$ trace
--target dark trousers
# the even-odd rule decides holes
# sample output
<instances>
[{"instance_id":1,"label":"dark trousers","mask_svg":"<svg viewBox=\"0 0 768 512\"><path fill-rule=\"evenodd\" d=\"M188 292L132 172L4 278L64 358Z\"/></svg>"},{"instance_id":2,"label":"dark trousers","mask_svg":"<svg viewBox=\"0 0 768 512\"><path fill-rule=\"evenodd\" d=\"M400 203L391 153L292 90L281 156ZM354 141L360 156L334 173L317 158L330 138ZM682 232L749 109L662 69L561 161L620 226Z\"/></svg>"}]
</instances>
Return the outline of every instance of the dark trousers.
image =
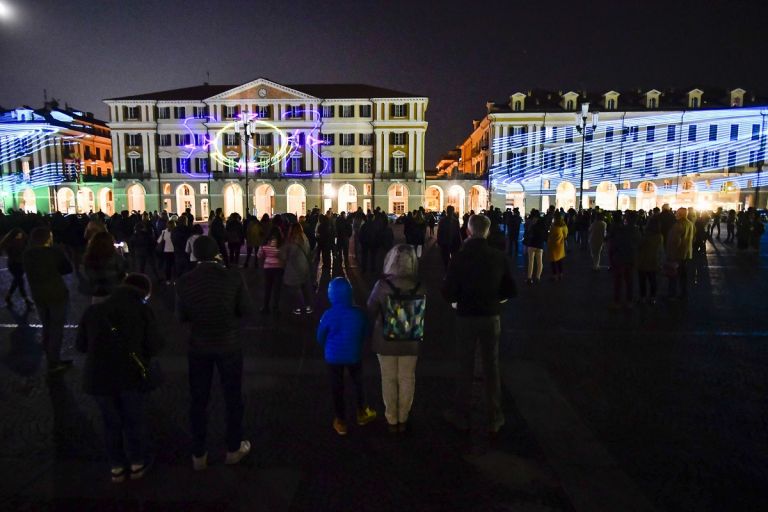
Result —
<instances>
[{"instance_id":1,"label":"dark trousers","mask_svg":"<svg viewBox=\"0 0 768 512\"><path fill-rule=\"evenodd\" d=\"M312 288L308 279L307 281L297 286L286 286L294 308L312 307Z\"/></svg>"},{"instance_id":2,"label":"dark trousers","mask_svg":"<svg viewBox=\"0 0 768 512\"><path fill-rule=\"evenodd\" d=\"M669 278L668 296L673 297L677 295L678 287L679 291L680 297L687 297L688 271L688 267L690 264L691 260L683 260L678 262L677 272L674 277Z\"/></svg>"},{"instance_id":3,"label":"dark trousers","mask_svg":"<svg viewBox=\"0 0 768 512\"><path fill-rule=\"evenodd\" d=\"M104 396L94 396L102 415L107 453L112 468L123 467L129 464L140 465L146 461L148 439L145 410L145 395L135 390Z\"/></svg>"},{"instance_id":4,"label":"dark trousers","mask_svg":"<svg viewBox=\"0 0 768 512\"><path fill-rule=\"evenodd\" d=\"M517 234L512 235L508 237L508 250L509 254L515 257L518 255L519 251Z\"/></svg>"},{"instance_id":5,"label":"dark trousers","mask_svg":"<svg viewBox=\"0 0 768 512\"><path fill-rule=\"evenodd\" d=\"M459 373L457 381L455 405L456 418L462 428L468 427L470 418L472 390L474 375L476 349L479 349L482 365L483 379L485 386L485 393L488 410L488 426L490 430L496 430L502 426L505 421L501 403L501 387L498 356L501 325L500 316L456 316L457 354L459 365Z\"/></svg>"},{"instance_id":6,"label":"dark trousers","mask_svg":"<svg viewBox=\"0 0 768 512\"><path fill-rule=\"evenodd\" d=\"M36 303L38 314L42 324L42 342L49 366L60 362L61 358L60 354L63 340L64 326L66 318L67 307L66 303L58 304L48 304Z\"/></svg>"},{"instance_id":7,"label":"dark trousers","mask_svg":"<svg viewBox=\"0 0 768 512\"><path fill-rule=\"evenodd\" d=\"M726 227L727 227L727 233L726 242L733 242L734 238L735 231L735 227L734 225L729 223Z\"/></svg>"},{"instance_id":8,"label":"dark trousers","mask_svg":"<svg viewBox=\"0 0 768 512\"><path fill-rule=\"evenodd\" d=\"M238 265L242 244L240 243L228 243L229 255L229 261L230 265Z\"/></svg>"},{"instance_id":9,"label":"dark trousers","mask_svg":"<svg viewBox=\"0 0 768 512\"><path fill-rule=\"evenodd\" d=\"M12 277L11 285L6 295L7 298L10 298L14 292L18 289L22 298L27 299L27 296L25 288L23 267L14 265L10 265L8 267Z\"/></svg>"},{"instance_id":10,"label":"dark trousers","mask_svg":"<svg viewBox=\"0 0 768 512\"><path fill-rule=\"evenodd\" d=\"M243 267L247 268L252 255L258 249L254 247L249 245L248 244L247 249L246 258ZM256 263L255 264L258 268L258 260L259 259L255 258Z\"/></svg>"},{"instance_id":11,"label":"dark trousers","mask_svg":"<svg viewBox=\"0 0 768 512\"><path fill-rule=\"evenodd\" d=\"M365 399L362 378L362 364L359 362L354 364L327 364L329 372L335 417L342 420L345 418L346 414L344 396L344 371L346 368L355 389L358 410L365 407Z\"/></svg>"},{"instance_id":12,"label":"dark trousers","mask_svg":"<svg viewBox=\"0 0 768 512\"><path fill-rule=\"evenodd\" d=\"M647 296L647 292L648 286L650 289L650 298L655 298L657 293L657 272L653 271L649 272L647 271L638 271L639 282L640 298L643 299Z\"/></svg>"},{"instance_id":13,"label":"dark trousers","mask_svg":"<svg viewBox=\"0 0 768 512\"><path fill-rule=\"evenodd\" d=\"M324 244L319 248L321 257L322 267L325 269L331 269L331 254L332 246L329 244Z\"/></svg>"},{"instance_id":14,"label":"dark trousers","mask_svg":"<svg viewBox=\"0 0 768 512\"><path fill-rule=\"evenodd\" d=\"M377 248L363 245L362 248L362 260L358 262L361 263L363 273L369 271L376 272L376 264Z\"/></svg>"},{"instance_id":15,"label":"dark trousers","mask_svg":"<svg viewBox=\"0 0 768 512\"><path fill-rule=\"evenodd\" d=\"M348 267L349 259L349 238L337 237L337 243L338 251L345 267Z\"/></svg>"},{"instance_id":16,"label":"dark trousers","mask_svg":"<svg viewBox=\"0 0 768 512\"><path fill-rule=\"evenodd\" d=\"M633 295L633 284L634 270L633 265L629 264L612 262L611 267L613 274L613 299L615 303L621 302L622 286L624 289L625 295L627 302L631 302Z\"/></svg>"},{"instance_id":17,"label":"dark trousers","mask_svg":"<svg viewBox=\"0 0 768 512\"><path fill-rule=\"evenodd\" d=\"M159 278L159 274L156 260L154 254L143 250L143 251L133 253L134 271L137 271L141 273L146 274L146 269L148 262L156 278Z\"/></svg>"},{"instance_id":18,"label":"dark trousers","mask_svg":"<svg viewBox=\"0 0 768 512\"><path fill-rule=\"evenodd\" d=\"M178 276L180 276L187 272L190 266L189 258L186 253L175 253L175 262L174 262L176 274Z\"/></svg>"},{"instance_id":19,"label":"dark trousers","mask_svg":"<svg viewBox=\"0 0 768 512\"><path fill-rule=\"evenodd\" d=\"M283 268L264 268L264 275L265 280L264 287L264 293L263 308L270 309L270 302L274 308L278 310L282 286ZM274 299L273 296L273 289L274 291Z\"/></svg>"},{"instance_id":20,"label":"dark trousers","mask_svg":"<svg viewBox=\"0 0 768 512\"><path fill-rule=\"evenodd\" d=\"M233 352L217 353L199 353L189 352L188 357L190 393L191 397L190 412L190 421L193 439L193 445L192 449L194 457L202 457L206 452L207 420L207 406L209 401L214 367L218 370L220 383L224 397L226 412L226 441L228 452L238 451L243 436L242 431L243 410L242 387L243 359L242 351L238 350Z\"/></svg>"},{"instance_id":21,"label":"dark trousers","mask_svg":"<svg viewBox=\"0 0 768 512\"><path fill-rule=\"evenodd\" d=\"M563 272L563 263L564 259L560 259L560 260L551 262L551 268L553 276L557 276L562 274Z\"/></svg>"},{"instance_id":22,"label":"dark trousers","mask_svg":"<svg viewBox=\"0 0 768 512\"><path fill-rule=\"evenodd\" d=\"M447 268L450 262L451 257L452 253L450 247L440 245L440 252L443 263L445 268Z\"/></svg>"},{"instance_id":23,"label":"dark trousers","mask_svg":"<svg viewBox=\"0 0 768 512\"><path fill-rule=\"evenodd\" d=\"M171 252L164 252L164 256L165 272L166 281L171 281L173 276L173 272L175 265L175 253Z\"/></svg>"}]
</instances>

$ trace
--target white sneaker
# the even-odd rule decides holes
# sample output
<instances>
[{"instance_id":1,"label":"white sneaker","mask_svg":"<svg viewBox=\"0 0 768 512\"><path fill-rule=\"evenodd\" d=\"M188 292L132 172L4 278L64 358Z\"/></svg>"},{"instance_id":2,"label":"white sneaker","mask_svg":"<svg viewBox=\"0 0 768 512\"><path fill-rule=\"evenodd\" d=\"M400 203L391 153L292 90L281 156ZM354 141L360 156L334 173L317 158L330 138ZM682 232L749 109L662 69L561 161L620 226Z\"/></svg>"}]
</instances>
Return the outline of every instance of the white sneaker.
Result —
<instances>
[{"instance_id":1,"label":"white sneaker","mask_svg":"<svg viewBox=\"0 0 768 512\"><path fill-rule=\"evenodd\" d=\"M238 450L233 452L227 452L225 460L225 464L229 465L233 465L239 463L244 457L248 455L251 449L251 443L247 440L242 440L240 446Z\"/></svg>"},{"instance_id":2,"label":"white sneaker","mask_svg":"<svg viewBox=\"0 0 768 512\"><path fill-rule=\"evenodd\" d=\"M196 471L201 471L207 469L207 458L208 454L206 452L202 457L198 457L192 456L193 462L193 469Z\"/></svg>"}]
</instances>

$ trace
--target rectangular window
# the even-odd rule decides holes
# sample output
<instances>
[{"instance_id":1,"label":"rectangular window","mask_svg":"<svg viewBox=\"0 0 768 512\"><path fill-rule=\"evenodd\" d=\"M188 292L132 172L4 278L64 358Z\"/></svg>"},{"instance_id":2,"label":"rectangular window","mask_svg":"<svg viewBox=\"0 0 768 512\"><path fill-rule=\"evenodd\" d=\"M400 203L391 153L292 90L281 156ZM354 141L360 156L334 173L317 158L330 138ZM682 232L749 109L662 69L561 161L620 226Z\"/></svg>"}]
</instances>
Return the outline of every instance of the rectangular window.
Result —
<instances>
[{"instance_id":1,"label":"rectangular window","mask_svg":"<svg viewBox=\"0 0 768 512\"><path fill-rule=\"evenodd\" d=\"M350 118L354 117L354 105L344 105L340 106L340 113L339 117L344 118Z\"/></svg>"},{"instance_id":2,"label":"rectangular window","mask_svg":"<svg viewBox=\"0 0 768 512\"><path fill-rule=\"evenodd\" d=\"M172 141L171 134L161 134L160 136L159 134L158 142L159 146L163 147L167 147L172 145Z\"/></svg>"},{"instance_id":3,"label":"rectangular window","mask_svg":"<svg viewBox=\"0 0 768 512\"><path fill-rule=\"evenodd\" d=\"M143 173L143 158L128 158L126 163L127 171L130 173Z\"/></svg>"},{"instance_id":4,"label":"rectangular window","mask_svg":"<svg viewBox=\"0 0 768 512\"><path fill-rule=\"evenodd\" d=\"M228 119L235 119L239 114L239 106L236 105L232 106L228 106L226 105L222 107L223 118Z\"/></svg>"},{"instance_id":5,"label":"rectangular window","mask_svg":"<svg viewBox=\"0 0 768 512\"><path fill-rule=\"evenodd\" d=\"M183 146L190 145L191 141L190 140L190 135L191 134L188 133L184 134L176 134L175 137L176 146Z\"/></svg>"},{"instance_id":6,"label":"rectangular window","mask_svg":"<svg viewBox=\"0 0 768 512\"><path fill-rule=\"evenodd\" d=\"M335 106L333 105L328 105L326 106L322 106L321 111L321 117L324 118L331 118L335 117Z\"/></svg>"},{"instance_id":7,"label":"rectangular window","mask_svg":"<svg viewBox=\"0 0 768 512\"><path fill-rule=\"evenodd\" d=\"M194 134L194 145L197 147L205 147L206 143L207 143L206 136L205 134Z\"/></svg>"},{"instance_id":8,"label":"rectangular window","mask_svg":"<svg viewBox=\"0 0 768 512\"><path fill-rule=\"evenodd\" d=\"M359 108L359 116L362 118L370 118L371 116L372 109L371 105L360 105Z\"/></svg>"},{"instance_id":9,"label":"rectangular window","mask_svg":"<svg viewBox=\"0 0 768 512\"><path fill-rule=\"evenodd\" d=\"M556 127L552 127L551 136L551 142L556 142L558 137L558 128Z\"/></svg>"},{"instance_id":10,"label":"rectangular window","mask_svg":"<svg viewBox=\"0 0 768 512\"><path fill-rule=\"evenodd\" d=\"M174 112L174 118L179 119L185 119L186 115L186 112L185 107L175 107L173 108Z\"/></svg>"},{"instance_id":11,"label":"rectangular window","mask_svg":"<svg viewBox=\"0 0 768 512\"><path fill-rule=\"evenodd\" d=\"M586 142L590 142L593 140L594 136L594 128L590 126L586 128L585 136L585 140ZM527 144L527 142L523 144Z\"/></svg>"},{"instance_id":12,"label":"rectangular window","mask_svg":"<svg viewBox=\"0 0 768 512\"><path fill-rule=\"evenodd\" d=\"M359 168L361 173L372 173L372 167L373 159L369 157L361 157L359 160Z\"/></svg>"},{"instance_id":13,"label":"rectangular window","mask_svg":"<svg viewBox=\"0 0 768 512\"><path fill-rule=\"evenodd\" d=\"M709 140L712 141L716 141L717 139L718 126L715 124L713 124L709 126Z\"/></svg>"},{"instance_id":14,"label":"rectangular window","mask_svg":"<svg viewBox=\"0 0 768 512\"><path fill-rule=\"evenodd\" d=\"M394 157L392 164L392 171L396 173L404 173L406 169L406 157Z\"/></svg>"},{"instance_id":15,"label":"rectangular window","mask_svg":"<svg viewBox=\"0 0 768 512\"><path fill-rule=\"evenodd\" d=\"M716 151L712 151L711 158L711 163L712 167L718 167L719 165L719 151L715 150Z\"/></svg>"},{"instance_id":16,"label":"rectangular window","mask_svg":"<svg viewBox=\"0 0 768 512\"><path fill-rule=\"evenodd\" d=\"M126 145L129 146L136 146L134 147L142 146L142 139L141 134L127 134L126 137Z\"/></svg>"},{"instance_id":17,"label":"rectangular window","mask_svg":"<svg viewBox=\"0 0 768 512\"><path fill-rule=\"evenodd\" d=\"M669 125L667 131L667 141L670 142L675 140L676 136L676 127L673 125Z\"/></svg>"},{"instance_id":18,"label":"rectangular window","mask_svg":"<svg viewBox=\"0 0 768 512\"><path fill-rule=\"evenodd\" d=\"M648 126L646 129L646 141L649 142L654 142L655 140L655 126Z\"/></svg>"},{"instance_id":19,"label":"rectangular window","mask_svg":"<svg viewBox=\"0 0 768 512\"><path fill-rule=\"evenodd\" d=\"M359 134L359 145L367 145L369 146L373 144L373 134L371 133L363 133Z\"/></svg>"},{"instance_id":20,"label":"rectangular window","mask_svg":"<svg viewBox=\"0 0 768 512\"><path fill-rule=\"evenodd\" d=\"M254 139L254 144L258 146L271 146L273 143L273 133L257 133L253 135Z\"/></svg>"},{"instance_id":21,"label":"rectangular window","mask_svg":"<svg viewBox=\"0 0 768 512\"><path fill-rule=\"evenodd\" d=\"M760 136L761 126L758 124L753 124L752 127L752 133L751 140L759 140Z\"/></svg>"},{"instance_id":22,"label":"rectangular window","mask_svg":"<svg viewBox=\"0 0 768 512\"><path fill-rule=\"evenodd\" d=\"M665 160L665 167L668 168L672 168L674 165L674 153L670 152L669 151L666 155Z\"/></svg>"},{"instance_id":23,"label":"rectangular window","mask_svg":"<svg viewBox=\"0 0 768 512\"><path fill-rule=\"evenodd\" d=\"M626 152L625 155L625 163L624 161L625 168L631 168L633 165L633 152Z\"/></svg>"},{"instance_id":24,"label":"rectangular window","mask_svg":"<svg viewBox=\"0 0 768 512\"><path fill-rule=\"evenodd\" d=\"M354 145L355 141L355 134L340 134L340 145L345 146L349 146Z\"/></svg>"},{"instance_id":25,"label":"rectangular window","mask_svg":"<svg viewBox=\"0 0 768 512\"><path fill-rule=\"evenodd\" d=\"M177 172L180 173L189 173L190 171L190 163L188 158L178 158L176 159L177 167Z\"/></svg>"},{"instance_id":26,"label":"rectangular window","mask_svg":"<svg viewBox=\"0 0 768 512\"><path fill-rule=\"evenodd\" d=\"M732 124L730 127L730 140L733 141L738 140L739 129L739 125L737 124Z\"/></svg>"},{"instance_id":27,"label":"rectangular window","mask_svg":"<svg viewBox=\"0 0 768 512\"><path fill-rule=\"evenodd\" d=\"M170 114L170 107L159 107L158 110L158 119L170 119L171 115Z\"/></svg>"},{"instance_id":28,"label":"rectangular window","mask_svg":"<svg viewBox=\"0 0 768 512\"><path fill-rule=\"evenodd\" d=\"M344 157L340 159L340 173L354 173L354 158L348 157Z\"/></svg>"},{"instance_id":29,"label":"rectangular window","mask_svg":"<svg viewBox=\"0 0 768 512\"><path fill-rule=\"evenodd\" d=\"M571 168L575 168L576 166L576 154L571 152L568 156L568 167Z\"/></svg>"},{"instance_id":30,"label":"rectangular window","mask_svg":"<svg viewBox=\"0 0 768 512\"><path fill-rule=\"evenodd\" d=\"M697 125L689 125L688 130L688 141L696 141L697 131Z\"/></svg>"},{"instance_id":31,"label":"rectangular window","mask_svg":"<svg viewBox=\"0 0 768 512\"><path fill-rule=\"evenodd\" d=\"M397 118L403 118L407 116L407 105L405 104L394 104L396 105L392 105L392 117Z\"/></svg>"},{"instance_id":32,"label":"rectangular window","mask_svg":"<svg viewBox=\"0 0 768 512\"><path fill-rule=\"evenodd\" d=\"M335 171L335 159L332 157L323 157L327 165L327 172L332 173L336 172ZM330 185L328 184L327 184L323 186L325 187L326 185Z\"/></svg>"},{"instance_id":33,"label":"rectangular window","mask_svg":"<svg viewBox=\"0 0 768 512\"><path fill-rule=\"evenodd\" d=\"M291 173L296 173L303 172L303 157L300 155L295 155L287 159L286 166L286 172Z\"/></svg>"},{"instance_id":34,"label":"rectangular window","mask_svg":"<svg viewBox=\"0 0 768 512\"><path fill-rule=\"evenodd\" d=\"M584 156L584 164L585 168L591 168L592 166L592 153L588 152L586 152Z\"/></svg>"},{"instance_id":35,"label":"rectangular window","mask_svg":"<svg viewBox=\"0 0 768 512\"><path fill-rule=\"evenodd\" d=\"M573 141L573 134L574 128L572 127L566 127L565 142L566 143L572 143Z\"/></svg>"},{"instance_id":36,"label":"rectangular window","mask_svg":"<svg viewBox=\"0 0 768 512\"><path fill-rule=\"evenodd\" d=\"M639 138L639 127L637 126L633 126L631 127L630 128L630 133L632 137L633 142L638 142Z\"/></svg>"},{"instance_id":37,"label":"rectangular window","mask_svg":"<svg viewBox=\"0 0 768 512\"><path fill-rule=\"evenodd\" d=\"M757 165L758 157L758 151L754 150L750 150L749 155L749 167L753 167Z\"/></svg>"},{"instance_id":38,"label":"rectangular window","mask_svg":"<svg viewBox=\"0 0 768 512\"><path fill-rule=\"evenodd\" d=\"M544 164L547 169L554 169L555 165L555 155L552 153L546 153L545 156L545 164Z\"/></svg>"},{"instance_id":39,"label":"rectangular window","mask_svg":"<svg viewBox=\"0 0 768 512\"><path fill-rule=\"evenodd\" d=\"M368 196L372 195L372 184L368 183L365 183L363 186L363 195Z\"/></svg>"},{"instance_id":40,"label":"rectangular window","mask_svg":"<svg viewBox=\"0 0 768 512\"><path fill-rule=\"evenodd\" d=\"M612 167L612 153L609 152L604 154L604 160L603 165L605 170L610 170Z\"/></svg>"},{"instance_id":41,"label":"rectangular window","mask_svg":"<svg viewBox=\"0 0 768 512\"><path fill-rule=\"evenodd\" d=\"M728 166L731 170L732 169L736 167L737 152L734 150L728 152Z\"/></svg>"},{"instance_id":42,"label":"rectangular window","mask_svg":"<svg viewBox=\"0 0 768 512\"><path fill-rule=\"evenodd\" d=\"M335 134L331 134L323 133L322 136L323 144L326 145L331 146L335 145Z\"/></svg>"},{"instance_id":43,"label":"rectangular window","mask_svg":"<svg viewBox=\"0 0 768 512\"><path fill-rule=\"evenodd\" d=\"M208 162L207 158L196 158L196 172L201 173L208 173Z\"/></svg>"},{"instance_id":44,"label":"rectangular window","mask_svg":"<svg viewBox=\"0 0 768 512\"><path fill-rule=\"evenodd\" d=\"M125 115L125 119L128 120L139 120L140 111L139 107L133 106L131 107L125 107L124 113Z\"/></svg>"},{"instance_id":45,"label":"rectangular window","mask_svg":"<svg viewBox=\"0 0 768 512\"><path fill-rule=\"evenodd\" d=\"M393 133L391 134L392 138L392 144L397 145L405 145L406 143L406 135L405 131L400 133Z\"/></svg>"},{"instance_id":46,"label":"rectangular window","mask_svg":"<svg viewBox=\"0 0 768 512\"><path fill-rule=\"evenodd\" d=\"M605 142L611 142L613 141L614 133L614 128L609 126L610 127L606 127L605 138Z\"/></svg>"},{"instance_id":47,"label":"rectangular window","mask_svg":"<svg viewBox=\"0 0 768 512\"><path fill-rule=\"evenodd\" d=\"M646 170L650 170L653 166L653 154L652 152L648 152L645 156L645 168Z\"/></svg>"},{"instance_id":48,"label":"rectangular window","mask_svg":"<svg viewBox=\"0 0 768 512\"><path fill-rule=\"evenodd\" d=\"M257 117L261 119L270 119L271 115L270 106L266 105L261 105L257 107Z\"/></svg>"},{"instance_id":49,"label":"rectangular window","mask_svg":"<svg viewBox=\"0 0 768 512\"><path fill-rule=\"evenodd\" d=\"M193 117L197 119L202 119L207 118L208 114L208 107L206 106L193 106Z\"/></svg>"},{"instance_id":50,"label":"rectangular window","mask_svg":"<svg viewBox=\"0 0 768 512\"><path fill-rule=\"evenodd\" d=\"M159 160L160 172L163 173L172 173L173 169L172 168L172 158L168 157L166 158L160 158Z\"/></svg>"}]
</instances>

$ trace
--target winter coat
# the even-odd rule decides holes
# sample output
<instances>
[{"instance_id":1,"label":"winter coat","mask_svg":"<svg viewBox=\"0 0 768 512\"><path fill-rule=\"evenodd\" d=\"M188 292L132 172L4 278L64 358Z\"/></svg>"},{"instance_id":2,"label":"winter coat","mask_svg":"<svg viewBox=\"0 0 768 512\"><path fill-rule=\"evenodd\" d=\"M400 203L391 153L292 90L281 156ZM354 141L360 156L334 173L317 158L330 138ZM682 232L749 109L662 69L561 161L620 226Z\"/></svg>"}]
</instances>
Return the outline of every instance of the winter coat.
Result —
<instances>
[{"instance_id":1,"label":"winter coat","mask_svg":"<svg viewBox=\"0 0 768 512\"><path fill-rule=\"evenodd\" d=\"M33 299L36 303L44 305L63 304L67 302L69 297L68 289L61 275L72 273L73 269L69 261L59 248L42 246L29 248L23 255L23 264Z\"/></svg>"},{"instance_id":2,"label":"winter coat","mask_svg":"<svg viewBox=\"0 0 768 512\"><path fill-rule=\"evenodd\" d=\"M269 243L260 247L257 254L259 260L263 261L263 269L284 268L285 265L284 258L284 254L282 248L279 248L275 239L271 239Z\"/></svg>"},{"instance_id":3,"label":"winter coat","mask_svg":"<svg viewBox=\"0 0 768 512\"><path fill-rule=\"evenodd\" d=\"M248 247L256 247L260 246L263 240L263 234L262 227L259 221L255 219L253 219L248 222L246 233L246 241Z\"/></svg>"},{"instance_id":4,"label":"winter coat","mask_svg":"<svg viewBox=\"0 0 768 512\"><path fill-rule=\"evenodd\" d=\"M629 225L619 224L614 226L609 241L609 256L612 265L634 265L636 262L636 256L641 238L640 229L635 225Z\"/></svg>"},{"instance_id":5,"label":"winter coat","mask_svg":"<svg viewBox=\"0 0 768 512\"><path fill-rule=\"evenodd\" d=\"M637 267L640 272L655 272L659 270L662 264L664 251L663 250L664 245L663 236L659 233L651 233L646 231L640 241L637 254Z\"/></svg>"},{"instance_id":6,"label":"winter coat","mask_svg":"<svg viewBox=\"0 0 768 512\"><path fill-rule=\"evenodd\" d=\"M420 341L394 341L385 339L383 335L383 313L387 297L393 294L393 290L384 279L380 279L375 284L367 301L368 316L374 320L372 332L372 350L376 353L382 355L404 356L409 355L418 355L421 343ZM404 276L400 277L391 276L387 278L392 284L402 292L412 292L417 285L416 294L426 294L425 288L413 278Z\"/></svg>"},{"instance_id":7,"label":"winter coat","mask_svg":"<svg viewBox=\"0 0 768 512\"><path fill-rule=\"evenodd\" d=\"M328 294L331 307L323 313L317 331L317 340L324 350L325 361L331 364L355 364L360 362L363 343L368 331L368 322L365 312L360 308L354 305L351 286L347 280L342 278L335 278L329 285Z\"/></svg>"},{"instance_id":8,"label":"winter coat","mask_svg":"<svg viewBox=\"0 0 768 512\"><path fill-rule=\"evenodd\" d=\"M439 246L454 249L460 247L461 243L461 237L458 219L452 216L448 215L443 217L438 224L437 242Z\"/></svg>"},{"instance_id":9,"label":"winter coat","mask_svg":"<svg viewBox=\"0 0 768 512\"><path fill-rule=\"evenodd\" d=\"M666 238L666 252L667 258L671 261L691 260L693 255L692 249L694 233L694 225L687 219L678 219L670 229Z\"/></svg>"},{"instance_id":10,"label":"winter coat","mask_svg":"<svg viewBox=\"0 0 768 512\"><path fill-rule=\"evenodd\" d=\"M284 248L285 266L283 277L283 283L287 286L299 286L309 281L310 272L310 255L309 242L303 235L300 241L292 241L287 243Z\"/></svg>"},{"instance_id":11,"label":"winter coat","mask_svg":"<svg viewBox=\"0 0 768 512\"><path fill-rule=\"evenodd\" d=\"M568 235L568 229L564 222L562 222L553 224L550 230L547 241L547 252L550 261L556 262L565 258L565 241Z\"/></svg>"},{"instance_id":12,"label":"winter coat","mask_svg":"<svg viewBox=\"0 0 768 512\"><path fill-rule=\"evenodd\" d=\"M189 342L191 351L205 353L217 353L241 349L240 322L252 307L250 296L246 285L238 271L228 269L214 262L200 262L194 269L179 278L176 286L177 296L177 315L180 321L190 323L190 337Z\"/></svg>"},{"instance_id":13,"label":"winter coat","mask_svg":"<svg viewBox=\"0 0 768 512\"><path fill-rule=\"evenodd\" d=\"M238 220L234 219L227 220L226 226L227 242L231 244L235 244L242 245L244 236L242 223Z\"/></svg>"},{"instance_id":14,"label":"winter coat","mask_svg":"<svg viewBox=\"0 0 768 512\"><path fill-rule=\"evenodd\" d=\"M88 284L88 289L91 295L97 297L104 297L109 295L119 286L127 271L127 264L123 257L118 254L114 254L106 261L99 264L92 264L87 261L84 264L84 271Z\"/></svg>"},{"instance_id":15,"label":"winter coat","mask_svg":"<svg viewBox=\"0 0 768 512\"><path fill-rule=\"evenodd\" d=\"M158 238L156 243L160 244L164 253L174 253L174 246L172 238L172 233L166 229L163 229Z\"/></svg>"},{"instance_id":16,"label":"winter coat","mask_svg":"<svg viewBox=\"0 0 768 512\"><path fill-rule=\"evenodd\" d=\"M590 225L589 230L589 243L591 247L598 248L604 243L607 226L605 222L601 220L596 220Z\"/></svg>"},{"instance_id":17,"label":"winter coat","mask_svg":"<svg viewBox=\"0 0 768 512\"><path fill-rule=\"evenodd\" d=\"M130 352L135 352L145 366L151 357L159 351L163 344L163 339L159 332L157 321L151 308L143 302L143 295L140 290L127 286L119 286L105 302L91 305L86 309L79 324L76 342L76 346L79 351L87 354L83 370L83 388L85 393L93 395L113 395L123 391L138 389L142 380L137 364L130 356Z\"/></svg>"}]
</instances>

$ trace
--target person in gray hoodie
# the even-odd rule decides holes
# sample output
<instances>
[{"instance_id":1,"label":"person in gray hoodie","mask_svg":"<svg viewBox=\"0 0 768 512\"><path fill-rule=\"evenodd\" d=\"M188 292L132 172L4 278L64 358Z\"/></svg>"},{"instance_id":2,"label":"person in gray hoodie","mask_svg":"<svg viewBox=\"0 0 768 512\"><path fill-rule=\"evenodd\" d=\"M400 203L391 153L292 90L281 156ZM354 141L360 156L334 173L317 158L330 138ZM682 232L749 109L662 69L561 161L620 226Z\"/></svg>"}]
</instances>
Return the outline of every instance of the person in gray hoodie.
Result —
<instances>
[{"instance_id":1,"label":"person in gray hoodie","mask_svg":"<svg viewBox=\"0 0 768 512\"><path fill-rule=\"evenodd\" d=\"M412 245L399 244L387 252L384 262L384 277L377 281L367 301L367 310L374 324L372 339L372 349L377 355L380 366L382 382L382 395L385 407L385 415L390 432L402 432L406 430L415 390L415 372L421 340L391 339L385 336L384 327L385 308L389 298L396 294L406 294L412 297L425 296L425 290L418 280L418 259Z\"/></svg>"}]
</instances>

